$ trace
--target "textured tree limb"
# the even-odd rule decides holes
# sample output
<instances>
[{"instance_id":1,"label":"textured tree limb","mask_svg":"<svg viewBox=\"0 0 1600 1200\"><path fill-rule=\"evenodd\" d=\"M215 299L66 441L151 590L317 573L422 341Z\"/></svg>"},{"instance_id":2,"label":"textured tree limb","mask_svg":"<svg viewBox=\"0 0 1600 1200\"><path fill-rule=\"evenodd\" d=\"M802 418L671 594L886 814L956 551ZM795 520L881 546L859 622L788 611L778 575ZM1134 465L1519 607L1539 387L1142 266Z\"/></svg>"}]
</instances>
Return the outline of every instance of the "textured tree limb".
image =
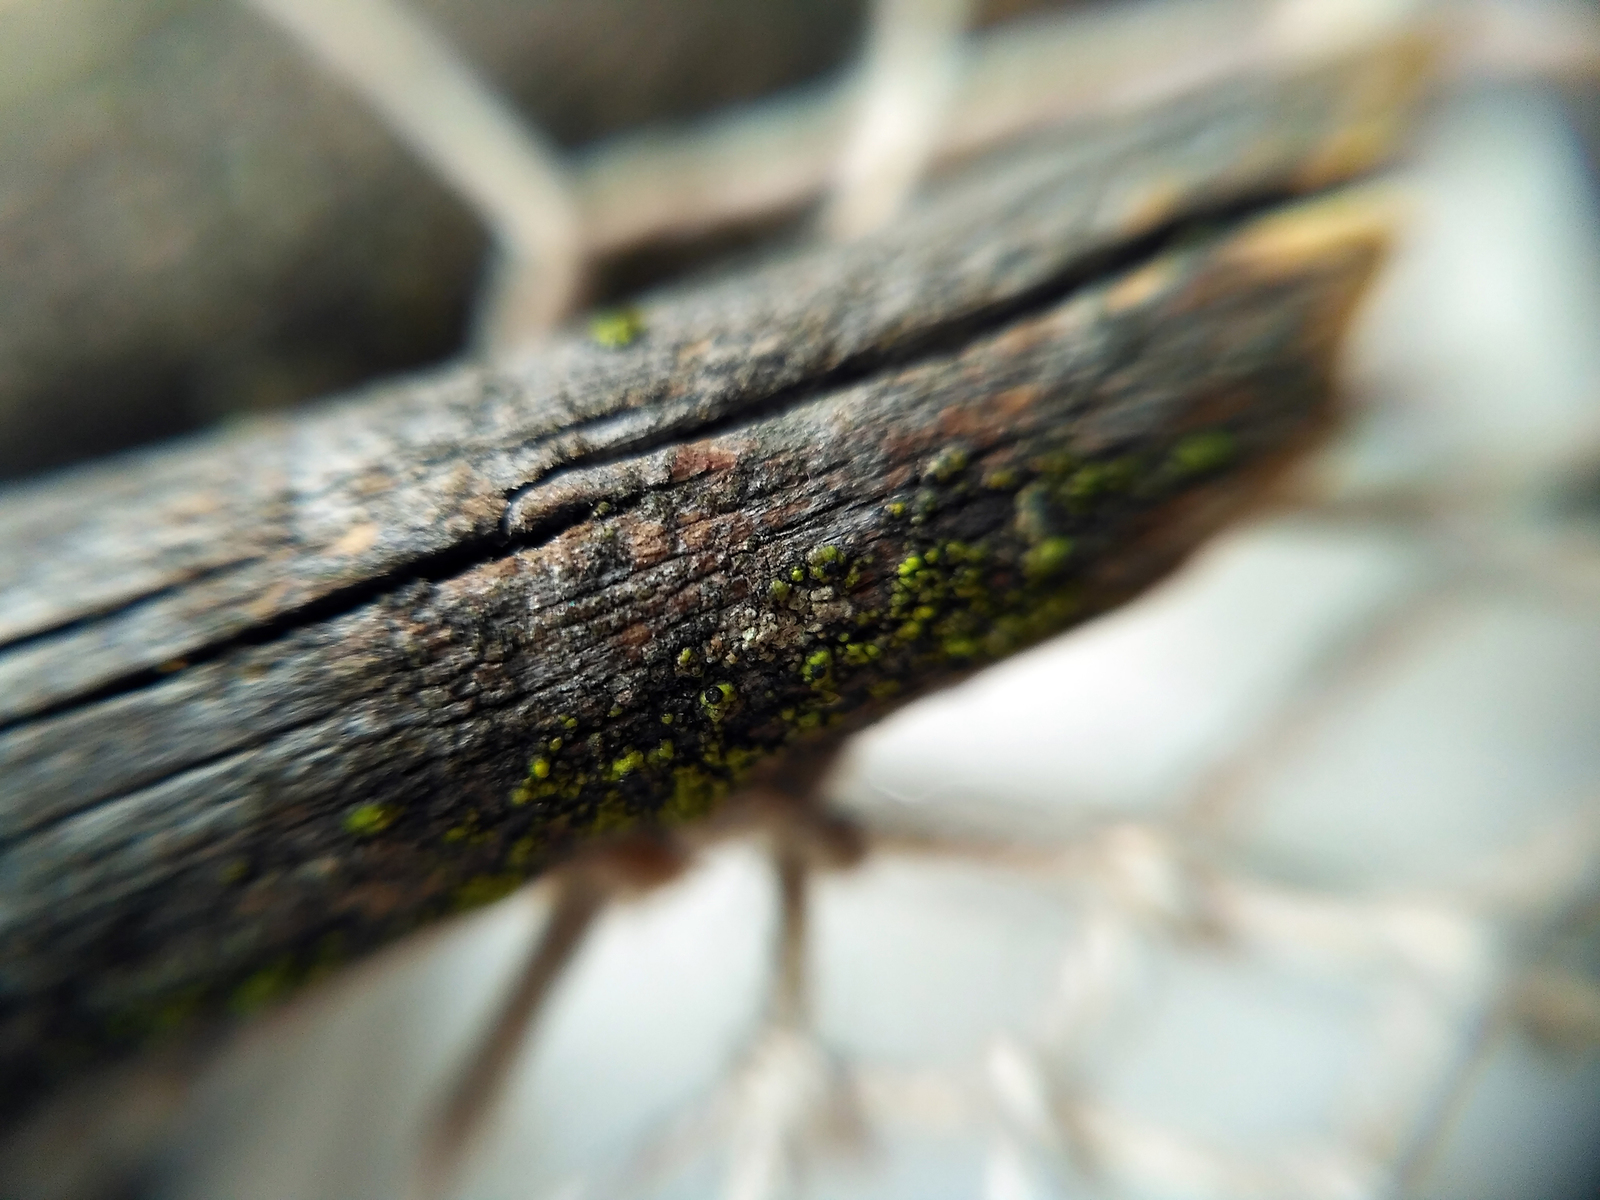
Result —
<instances>
[{"instance_id":1,"label":"textured tree limb","mask_svg":"<svg viewBox=\"0 0 1600 1200\"><path fill-rule=\"evenodd\" d=\"M902 702L1121 602L1167 572L1329 424L1333 350L1382 243L1382 207L1351 196L1284 205L1372 167L1391 149L1416 62L1405 49L1294 77L1242 80L1066 141L1040 140L952 181L889 234L663 294L641 308L642 333L621 347L576 338L508 369L450 366L304 415L71 474L0 498L0 1054L5 1116L14 1119L64 1078L204 1015L254 1008L304 978L443 914L498 896L576 843L644 821L693 821L785 748L840 737Z\"/></svg>"}]
</instances>

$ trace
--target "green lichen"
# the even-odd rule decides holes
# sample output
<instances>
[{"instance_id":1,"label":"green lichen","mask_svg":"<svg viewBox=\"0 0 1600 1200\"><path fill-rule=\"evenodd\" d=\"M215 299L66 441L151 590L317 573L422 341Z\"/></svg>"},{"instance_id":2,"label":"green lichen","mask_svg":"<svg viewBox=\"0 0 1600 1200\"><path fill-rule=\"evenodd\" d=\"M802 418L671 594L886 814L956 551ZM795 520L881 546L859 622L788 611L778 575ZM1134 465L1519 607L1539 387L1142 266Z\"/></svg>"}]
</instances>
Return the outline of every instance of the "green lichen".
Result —
<instances>
[{"instance_id":1,"label":"green lichen","mask_svg":"<svg viewBox=\"0 0 1600 1200\"><path fill-rule=\"evenodd\" d=\"M645 765L645 754L640 751L631 749L626 753L612 762L607 777L610 781L617 781L625 778Z\"/></svg>"},{"instance_id":2,"label":"green lichen","mask_svg":"<svg viewBox=\"0 0 1600 1200\"><path fill-rule=\"evenodd\" d=\"M831 650L824 648L809 655L804 661L801 668L802 678L808 683L815 684L831 681L833 668L833 654Z\"/></svg>"},{"instance_id":3,"label":"green lichen","mask_svg":"<svg viewBox=\"0 0 1600 1200\"><path fill-rule=\"evenodd\" d=\"M848 666L855 667L865 666L881 657L883 651L881 646L873 642L850 642L841 652L843 660Z\"/></svg>"},{"instance_id":4,"label":"green lichen","mask_svg":"<svg viewBox=\"0 0 1600 1200\"><path fill-rule=\"evenodd\" d=\"M459 823L446 830L442 836L443 843L447 846L480 846L492 839L492 833L484 828L480 811L475 808L468 808L463 814Z\"/></svg>"},{"instance_id":5,"label":"green lichen","mask_svg":"<svg viewBox=\"0 0 1600 1200\"><path fill-rule=\"evenodd\" d=\"M497 841L483 843L474 864L504 845L495 868L519 875L548 860L567 839L619 833L641 821L675 823L698 820L714 809L761 760L797 741L874 711L943 678L1001 658L1058 631L1084 615L1083 576L1104 530L1182 486L1180 474L1216 468L1227 444L1209 435L1145 457L1118 449L1096 457L1020 446L979 476L965 448L946 448L929 461L914 494L891 502L910 523L881 521L859 545L838 536L774 560L758 539L741 567L753 587L725 593L720 626L693 613L669 646L645 643L638 670L649 674L645 691L638 691L641 674L583 684L584 733L574 736L576 718L531 731L527 772L500 818L490 814L474 838L503 822Z\"/></svg>"},{"instance_id":6,"label":"green lichen","mask_svg":"<svg viewBox=\"0 0 1600 1200\"><path fill-rule=\"evenodd\" d=\"M965 447L953 446L944 449L929 463L924 472L924 478L946 485L966 470L969 460L969 455Z\"/></svg>"},{"instance_id":7,"label":"green lichen","mask_svg":"<svg viewBox=\"0 0 1600 1200\"><path fill-rule=\"evenodd\" d=\"M819 582L825 582L839 577L844 571L848 556L838 547L833 545L824 545L811 550L807 557L808 569L806 573L810 579Z\"/></svg>"},{"instance_id":8,"label":"green lichen","mask_svg":"<svg viewBox=\"0 0 1600 1200\"><path fill-rule=\"evenodd\" d=\"M1131 455L1087 464L1071 473L1057 489L1057 494L1072 512L1080 514L1089 512L1098 501L1110 496L1126 493L1137 483L1143 468L1139 459Z\"/></svg>"},{"instance_id":9,"label":"green lichen","mask_svg":"<svg viewBox=\"0 0 1600 1200\"><path fill-rule=\"evenodd\" d=\"M1026 542L1036 544L1047 538L1058 525L1057 506L1053 498L1053 489L1048 481L1036 480L1018 491L1013 500L1013 523L1017 533Z\"/></svg>"},{"instance_id":10,"label":"green lichen","mask_svg":"<svg viewBox=\"0 0 1600 1200\"><path fill-rule=\"evenodd\" d=\"M942 500L938 491L930 488L918 489L912 499L909 523L913 526L923 526L937 516L942 506Z\"/></svg>"},{"instance_id":11,"label":"green lichen","mask_svg":"<svg viewBox=\"0 0 1600 1200\"><path fill-rule=\"evenodd\" d=\"M393 825L400 815L399 810L393 807L368 802L348 811L342 822L342 827L346 833L358 837L371 837L381 833Z\"/></svg>"},{"instance_id":12,"label":"green lichen","mask_svg":"<svg viewBox=\"0 0 1600 1200\"><path fill-rule=\"evenodd\" d=\"M730 786L728 778L715 775L700 766L691 765L675 768L672 773L672 793L658 814L663 822L670 825L679 825L696 821L712 812L726 795Z\"/></svg>"},{"instance_id":13,"label":"green lichen","mask_svg":"<svg viewBox=\"0 0 1600 1200\"><path fill-rule=\"evenodd\" d=\"M721 722L733 708L737 699L737 693L732 684L725 682L710 685L702 691L699 697L700 707L713 722Z\"/></svg>"},{"instance_id":14,"label":"green lichen","mask_svg":"<svg viewBox=\"0 0 1600 1200\"><path fill-rule=\"evenodd\" d=\"M1190 435L1182 439L1173 447L1168 460L1169 469L1180 477L1190 477L1212 472L1228 465L1236 455L1235 438L1227 431L1215 430Z\"/></svg>"},{"instance_id":15,"label":"green lichen","mask_svg":"<svg viewBox=\"0 0 1600 1200\"><path fill-rule=\"evenodd\" d=\"M556 801L576 801L590 782L592 774L589 770L575 768L568 757L548 757L541 755L530 762L527 775L511 796L512 805L518 807L536 803L546 804ZM539 765L541 761L545 764L542 773ZM586 750L586 743L578 743Z\"/></svg>"},{"instance_id":16,"label":"green lichen","mask_svg":"<svg viewBox=\"0 0 1600 1200\"><path fill-rule=\"evenodd\" d=\"M620 793L614 790L606 793L596 810L588 832L595 837L620 834L636 826L640 819L640 814L630 809L624 802Z\"/></svg>"},{"instance_id":17,"label":"green lichen","mask_svg":"<svg viewBox=\"0 0 1600 1200\"><path fill-rule=\"evenodd\" d=\"M1034 571L1029 572L1027 553L1022 556L1021 571L1009 567L986 540L970 542L954 540L921 547L898 564L891 590L887 630L872 642L883 653L895 644L914 655L919 672L944 666L960 667L1002 656L1049 633L1069 620L1077 605L1073 588L1056 578L1065 566L1070 543L1042 538ZM1009 586L1000 582L1010 574L1014 580ZM1049 562L1051 570L1037 569Z\"/></svg>"},{"instance_id":18,"label":"green lichen","mask_svg":"<svg viewBox=\"0 0 1600 1200\"><path fill-rule=\"evenodd\" d=\"M590 316L589 333L592 340L602 346L609 348L621 348L630 345L640 337L645 327L642 315L638 309L629 306L615 309L601 311Z\"/></svg>"},{"instance_id":19,"label":"green lichen","mask_svg":"<svg viewBox=\"0 0 1600 1200\"><path fill-rule=\"evenodd\" d=\"M456 889L452 897L452 907L459 912L479 908L499 900L512 893L526 881L521 874L513 872L475 874Z\"/></svg>"},{"instance_id":20,"label":"green lichen","mask_svg":"<svg viewBox=\"0 0 1600 1200\"><path fill-rule=\"evenodd\" d=\"M1071 557L1074 545L1070 538L1057 536L1044 538L1025 553L1022 560L1025 575L1031 580L1044 580L1056 577L1065 569Z\"/></svg>"}]
</instances>

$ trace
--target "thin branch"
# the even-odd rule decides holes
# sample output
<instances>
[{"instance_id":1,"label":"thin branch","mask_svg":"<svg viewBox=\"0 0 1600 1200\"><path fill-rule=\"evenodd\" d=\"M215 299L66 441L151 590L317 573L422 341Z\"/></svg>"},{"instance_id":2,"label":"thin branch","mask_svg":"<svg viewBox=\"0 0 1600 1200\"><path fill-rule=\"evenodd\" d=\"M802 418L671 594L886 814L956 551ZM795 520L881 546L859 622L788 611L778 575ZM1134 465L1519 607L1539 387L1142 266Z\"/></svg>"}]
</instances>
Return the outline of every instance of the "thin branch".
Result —
<instances>
[{"instance_id":1,"label":"thin branch","mask_svg":"<svg viewBox=\"0 0 1600 1200\"><path fill-rule=\"evenodd\" d=\"M847 240L880 228L901 209L932 159L957 78L965 28L970 15L970 0L876 0L873 6L873 27L862 72L854 127L839 163L831 197L821 217L822 230L834 239Z\"/></svg>"},{"instance_id":2,"label":"thin branch","mask_svg":"<svg viewBox=\"0 0 1600 1200\"><path fill-rule=\"evenodd\" d=\"M284 27L351 86L440 179L459 193L491 230L498 252L480 314L478 337L484 351L497 355L515 349L536 332L554 325L572 309L581 286L583 247L577 206L557 149L498 96L441 35L395 0L247 0L251 5Z\"/></svg>"}]
</instances>

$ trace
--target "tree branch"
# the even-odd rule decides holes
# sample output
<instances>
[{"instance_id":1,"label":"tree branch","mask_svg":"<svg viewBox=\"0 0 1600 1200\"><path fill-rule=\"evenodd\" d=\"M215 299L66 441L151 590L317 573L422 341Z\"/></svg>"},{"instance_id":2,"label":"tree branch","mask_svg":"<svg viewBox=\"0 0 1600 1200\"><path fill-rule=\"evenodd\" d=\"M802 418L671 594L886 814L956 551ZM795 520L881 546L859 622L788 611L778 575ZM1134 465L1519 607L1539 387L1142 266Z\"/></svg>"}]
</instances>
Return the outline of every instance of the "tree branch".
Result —
<instances>
[{"instance_id":1,"label":"tree branch","mask_svg":"<svg viewBox=\"0 0 1600 1200\"><path fill-rule=\"evenodd\" d=\"M1283 78L1236 80L1161 111L1030 143L952 180L894 231L850 246L804 253L654 297L601 343L575 337L511 369L448 366L306 414L69 474L0 500L0 1057L6 1117L17 1117L62 1079L203 1016L254 1008L302 980L436 917L498 896L577 843L642 821L689 822L709 811L758 762L856 729L908 699L1120 603L1167 572L1329 424L1333 351L1382 244L1383 206L1359 195L1289 201L1372 167L1388 149L1413 64L1401 53Z\"/></svg>"}]
</instances>

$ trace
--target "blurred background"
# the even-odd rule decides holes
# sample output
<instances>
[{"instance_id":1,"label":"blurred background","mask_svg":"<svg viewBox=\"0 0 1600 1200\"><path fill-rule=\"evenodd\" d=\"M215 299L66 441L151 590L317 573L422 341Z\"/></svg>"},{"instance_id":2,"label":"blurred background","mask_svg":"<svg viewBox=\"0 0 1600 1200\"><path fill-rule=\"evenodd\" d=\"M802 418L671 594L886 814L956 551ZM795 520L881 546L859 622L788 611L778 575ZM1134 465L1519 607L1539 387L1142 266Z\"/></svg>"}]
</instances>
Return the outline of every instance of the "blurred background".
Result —
<instances>
[{"instance_id":1,"label":"blurred background","mask_svg":"<svg viewBox=\"0 0 1600 1200\"><path fill-rule=\"evenodd\" d=\"M1395 255L1348 349L1349 428L1278 509L1226 536L1162 589L1123 611L904 712L854 745L831 793L881 841L862 868L820 881L812 945L815 1037L786 1045L761 1035L776 900L760 850L729 841L680 884L609 913L574 965L460 1194L475 1197L1301 1197L1586 1198L1600 1191L1600 11L1587 5L1430 5L1456 43L1444 81L1394 178L1410 203ZM342 83L255 9L219 0L0 0L0 475L15 478L221 422L242 420L463 351L489 243L477 220ZM870 14L845 0L411 0L460 53L570 156L596 266L582 299L594 304L802 233L830 175ZM369 965L243 1034L183 1106L178 1140L143 1196L384 1198L401 1194L418 1125L546 914L539 886ZM1332 40L1416 15L1412 3L1149 0L1069 6L991 0L974 13L940 153L1151 96L1235 65L1261 32Z\"/></svg>"}]
</instances>

